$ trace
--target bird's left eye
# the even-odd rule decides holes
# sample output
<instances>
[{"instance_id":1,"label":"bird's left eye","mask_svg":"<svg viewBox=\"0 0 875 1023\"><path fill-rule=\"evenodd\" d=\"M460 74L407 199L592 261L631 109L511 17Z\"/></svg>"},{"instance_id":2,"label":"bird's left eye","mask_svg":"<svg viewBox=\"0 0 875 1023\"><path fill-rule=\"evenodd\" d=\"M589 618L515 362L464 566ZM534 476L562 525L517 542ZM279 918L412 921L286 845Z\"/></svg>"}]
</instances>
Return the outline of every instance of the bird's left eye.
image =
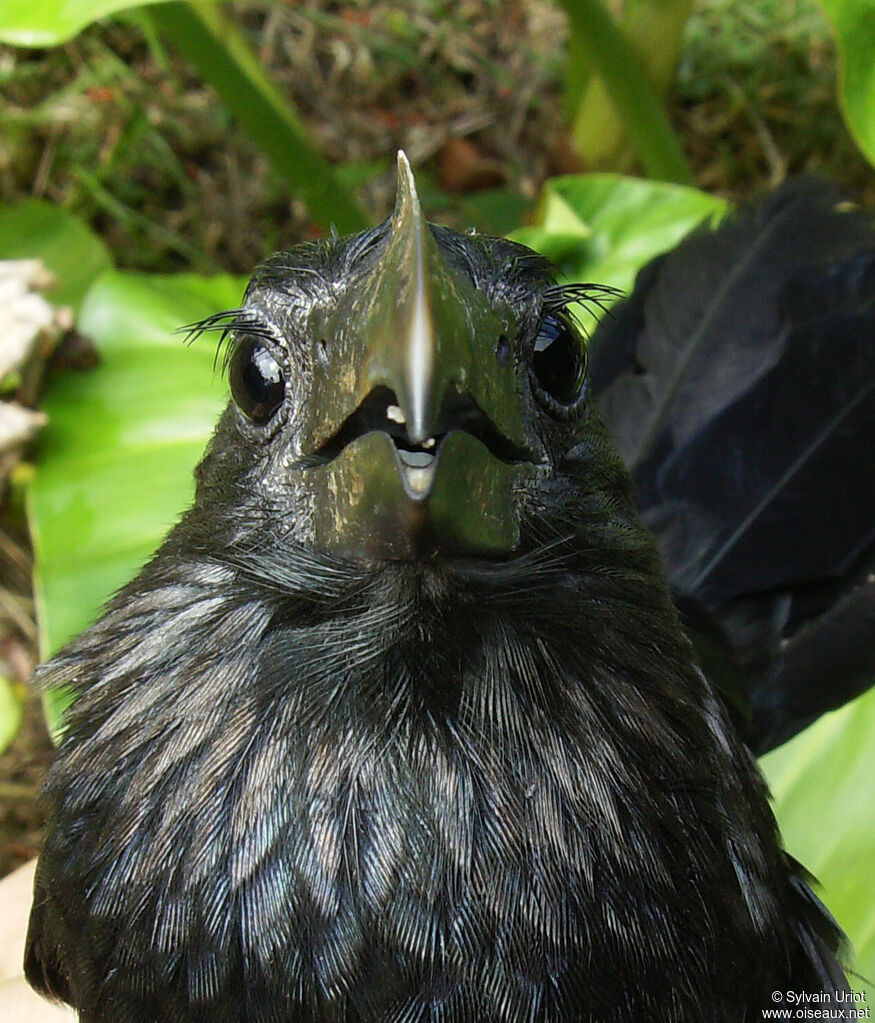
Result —
<instances>
[{"instance_id":1,"label":"bird's left eye","mask_svg":"<svg viewBox=\"0 0 875 1023\"><path fill-rule=\"evenodd\" d=\"M542 322L535 340L532 362L532 370L540 390L559 405L566 406L574 404L581 394L586 370L586 358L581 340L571 324L556 316L546 316Z\"/></svg>"},{"instance_id":2,"label":"bird's left eye","mask_svg":"<svg viewBox=\"0 0 875 1023\"><path fill-rule=\"evenodd\" d=\"M250 337L242 340L238 345L232 357L229 369L229 382L233 399L246 417L260 425L267 423L282 403L285 392L285 385L281 369L269 351L259 339Z\"/></svg>"}]
</instances>

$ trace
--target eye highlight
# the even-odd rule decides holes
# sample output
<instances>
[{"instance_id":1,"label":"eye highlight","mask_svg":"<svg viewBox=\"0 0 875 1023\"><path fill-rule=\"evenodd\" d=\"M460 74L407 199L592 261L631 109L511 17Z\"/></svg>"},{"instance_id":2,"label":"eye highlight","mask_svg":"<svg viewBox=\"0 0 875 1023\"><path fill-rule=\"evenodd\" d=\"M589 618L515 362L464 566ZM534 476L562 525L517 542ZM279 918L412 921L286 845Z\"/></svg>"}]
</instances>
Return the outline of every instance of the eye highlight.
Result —
<instances>
[{"instance_id":1,"label":"eye highlight","mask_svg":"<svg viewBox=\"0 0 875 1023\"><path fill-rule=\"evenodd\" d=\"M580 396L585 378L586 364L585 352L580 337L569 322L557 315L547 315L542 321L535 341L531 364L533 374L539 390L549 399L562 406L572 406Z\"/></svg>"},{"instance_id":2,"label":"eye highlight","mask_svg":"<svg viewBox=\"0 0 875 1023\"><path fill-rule=\"evenodd\" d=\"M237 343L231 357L229 368L229 384L233 399L245 416L257 425L264 425L271 419L282 403L285 395L285 383L281 369L260 338L248 336Z\"/></svg>"}]
</instances>

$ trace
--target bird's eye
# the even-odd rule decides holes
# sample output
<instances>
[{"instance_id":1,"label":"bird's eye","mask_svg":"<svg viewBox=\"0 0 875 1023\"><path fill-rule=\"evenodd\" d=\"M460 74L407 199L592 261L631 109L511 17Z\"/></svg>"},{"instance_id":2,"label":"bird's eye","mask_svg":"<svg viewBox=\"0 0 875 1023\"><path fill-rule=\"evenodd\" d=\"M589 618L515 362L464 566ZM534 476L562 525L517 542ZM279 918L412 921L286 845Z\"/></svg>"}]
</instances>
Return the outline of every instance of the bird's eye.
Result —
<instances>
[{"instance_id":1,"label":"bird's eye","mask_svg":"<svg viewBox=\"0 0 875 1023\"><path fill-rule=\"evenodd\" d=\"M229 384L234 401L247 418L260 425L268 422L282 403L285 391L285 385L281 369L271 354L258 338L247 337L239 343L232 357L229 369Z\"/></svg>"},{"instance_id":2,"label":"bird's eye","mask_svg":"<svg viewBox=\"0 0 875 1023\"><path fill-rule=\"evenodd\" d=\"M532 359L532 369L539 388L551 399L563 406L572 405L579 398L583 384L586 367L585 353L579 336L570 324L555 316L546 316L542 322L535 341Z\"/></svg>"}]
</instances>

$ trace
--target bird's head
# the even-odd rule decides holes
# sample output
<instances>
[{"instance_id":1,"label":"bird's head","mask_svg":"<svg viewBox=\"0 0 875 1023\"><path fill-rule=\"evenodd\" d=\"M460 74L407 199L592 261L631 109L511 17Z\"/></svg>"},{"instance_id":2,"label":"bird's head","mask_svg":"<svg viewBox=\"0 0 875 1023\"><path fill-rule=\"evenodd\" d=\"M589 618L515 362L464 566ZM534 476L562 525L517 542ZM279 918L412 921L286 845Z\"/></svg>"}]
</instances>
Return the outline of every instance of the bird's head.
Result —
<instances>
[{"instance_id":1,"label":"bird's head","mask_svg":"<svg viewBox=\"0 0 875 1023\"><path fill-rule=\"evenodd\" d=\"M198 504L207 508L242 493L294 541L322 552L383 562L508 555L519 548L522 520L532 509L538 489L579 440L589 407L585 384L585 344L567 308L572 302L602 297L604 288L556 286L549 263L514 243L475 234L463 235L425 223L407 158L399 153L397 203L389 219L374 230L352 237L302 245L266 260L253 275L242 308L210 318L197 329L220 329L228 340L226 353L232 400L199 475Z\"/></svg>"}]
</instances>

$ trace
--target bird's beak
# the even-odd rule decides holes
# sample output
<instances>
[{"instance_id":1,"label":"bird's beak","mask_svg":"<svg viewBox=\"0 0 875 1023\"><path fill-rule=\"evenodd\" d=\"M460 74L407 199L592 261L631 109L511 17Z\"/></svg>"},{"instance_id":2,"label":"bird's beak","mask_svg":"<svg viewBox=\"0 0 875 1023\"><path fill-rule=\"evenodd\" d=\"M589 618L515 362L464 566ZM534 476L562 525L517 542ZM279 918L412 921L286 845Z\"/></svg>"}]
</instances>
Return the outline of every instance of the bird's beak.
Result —
<instances>
[{"instance_id":1,"label":"bird's beak","mask_svg":"<svg viewBox=\"0 0 875 1023\"><path fill-rule=\"evenodd\" d=\"M533 472L540 445L525 417L518 372L512 358L514 325L508 311L503 316L473 284L469 273L440 249L422 213L409 163L402 151L398 157L398 195L380 256L358 284L329 312L321 325L327 356L314 383L314 399L325 413L322 423L314 420L311 451L318 453L308 470L313 495L313 540L326 549L384 559L419 559L441 554L468 555L511 551L519 539L518 508L522 479ZM348 412L338 423L337 409Z\"/></svg>"}]
</instances>

